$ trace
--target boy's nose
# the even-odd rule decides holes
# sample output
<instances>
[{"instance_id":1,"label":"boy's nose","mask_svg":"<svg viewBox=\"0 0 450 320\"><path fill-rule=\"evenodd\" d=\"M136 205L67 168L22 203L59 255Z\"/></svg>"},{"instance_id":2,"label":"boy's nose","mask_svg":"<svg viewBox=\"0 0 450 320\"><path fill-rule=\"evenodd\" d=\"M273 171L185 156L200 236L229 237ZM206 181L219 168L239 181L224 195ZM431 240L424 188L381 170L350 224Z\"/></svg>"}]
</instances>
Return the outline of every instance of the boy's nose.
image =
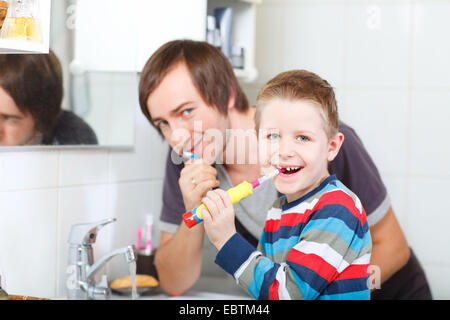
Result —
<instances>
[{"instance_id":1,"label":"boy's nose","mask_svg":"<svg viewBox=\"0 0 450 320\"><path fill-rule=\"evenodd\" d=\"M279 144L279 152L280 158L289 158L294 156L295 155L295 151L292 145L293 144L286 140L282 138Z\"/></svg>"}]
</instances>

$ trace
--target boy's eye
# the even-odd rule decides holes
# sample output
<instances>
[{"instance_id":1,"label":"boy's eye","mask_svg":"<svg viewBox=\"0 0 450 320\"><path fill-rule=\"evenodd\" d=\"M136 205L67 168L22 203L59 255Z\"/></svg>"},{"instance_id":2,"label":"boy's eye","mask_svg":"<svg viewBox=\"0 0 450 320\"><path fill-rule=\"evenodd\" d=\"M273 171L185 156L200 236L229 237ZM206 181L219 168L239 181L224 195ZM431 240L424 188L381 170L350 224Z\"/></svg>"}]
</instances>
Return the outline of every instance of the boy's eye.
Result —
<instances>
[{"instance_id":1,"label":"boy's eye","mask_svg":"<svg viewBox=\"0 0 450 320\"><path fill-rule=\"evenodd\" d=\"M267 139L272 140L278 139L279 137L279 135L275 133L270 133L267 135Z\"/></svg>"},{"instance_id":2,"label":"boy's eye","mask_svg":"<svg viewBox=\"0 0 450 320\"><path fill-rule=\"evenodd\" d=\"M303 135L301 135L297 137L297 140L304 142L309 141L309 138Z\"/></svg>"}]
</instances>

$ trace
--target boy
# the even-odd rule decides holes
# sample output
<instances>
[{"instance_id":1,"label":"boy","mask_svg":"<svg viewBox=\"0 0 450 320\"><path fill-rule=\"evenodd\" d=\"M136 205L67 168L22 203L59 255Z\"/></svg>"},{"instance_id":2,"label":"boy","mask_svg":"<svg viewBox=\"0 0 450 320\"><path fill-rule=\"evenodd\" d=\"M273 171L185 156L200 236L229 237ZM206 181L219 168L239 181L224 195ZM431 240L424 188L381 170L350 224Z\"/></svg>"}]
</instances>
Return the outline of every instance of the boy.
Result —
<instances>
[{"instance_id":1,"label":"boy","mask_svg":"<svg viewBox=\"0 0 450 320\"><path fill-rule=\"evenodd\" d=\"M208 192L203 201L211 214L203 213L205 232L219 251L215 262L233 276L239 284L253 297L259 299L370 299L367 269L369 265L372 243L365 212L358 198L338 180L328 172L328 163L336 157L344 139L343 134L338 131L338 113L333 89L328 83L313 73L302 70L295 70L280 74L268 82L258 95L255 118L256 128L259 132L259 145L262 166L284 169L274 180L275 188L285 196L277 200L267 214L265 226L256 250L237 233L234 224L234 209L227 193L220 189Z\"/></svg>"}]
</instances>

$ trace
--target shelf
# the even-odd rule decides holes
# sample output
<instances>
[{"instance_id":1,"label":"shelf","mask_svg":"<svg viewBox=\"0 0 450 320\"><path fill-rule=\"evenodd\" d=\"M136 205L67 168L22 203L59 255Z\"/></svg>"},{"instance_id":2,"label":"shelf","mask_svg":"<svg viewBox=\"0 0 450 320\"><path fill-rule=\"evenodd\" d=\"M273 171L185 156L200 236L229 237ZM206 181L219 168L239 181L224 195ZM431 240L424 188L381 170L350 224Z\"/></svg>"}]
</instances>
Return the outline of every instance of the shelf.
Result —
<instances>
[{"instance_id":1,"label":"shelf","mask_svg":"<svg viewBox=\"0 0 450 320\"><path fill-rule=\"evenodd\" d=\"M233 69L235 74L238 79L244 82L251 82L255 80L258 76L258 72L256 68L238 69L235 68Z\"/></svg>"},{"instance_id":2,"label":"shelf","mask_svg":"<svg viewBox=\"0 0 450 320\"><path fill-rule=\"evenodd\" d=\"M48 53L49 51L48 46L41 43L31 42L18 40L4 39L0 39L0 53L16 53L20 54L27 53Z\"/></svg>"},{"instance_id":3,"label":"shelf","mask_svg":"<svg viewBox=\"0 0 450 320\"><path fill-rule=\"evenodd\" d=\"M231 7L233 10L233 21L231 39L231 45L240 48L244 48L244 69L238 69L234 68L234 72L239 81L244 82L252 82L256 80L258 76L258 71L255 67L255 46L256 12L256 6L262 3L262 0L208 0L208 6L207 10L208 14L214 16L214 11L216 8L227 7Z\"/></svg>"},{"instance_id":4,"label":"shelf","mask_svg":"<svg viewBox=\"0 0 450 320\"><path fill-rule=\"evenodd\" d=\"M239 0L239 1L248 3L253 4L261 4L262 2L262 0Z\"/></svg>"}]
</instances>

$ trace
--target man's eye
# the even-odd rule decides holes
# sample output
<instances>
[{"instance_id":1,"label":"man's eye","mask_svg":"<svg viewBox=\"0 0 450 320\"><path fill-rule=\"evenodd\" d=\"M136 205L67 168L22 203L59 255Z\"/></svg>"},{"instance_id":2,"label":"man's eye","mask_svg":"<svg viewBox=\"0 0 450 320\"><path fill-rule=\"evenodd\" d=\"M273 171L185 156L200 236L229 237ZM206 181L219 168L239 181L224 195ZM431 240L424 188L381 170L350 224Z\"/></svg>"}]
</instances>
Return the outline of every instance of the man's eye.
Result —
<instances>
[{"instance_id":1,"label":"man's eye","mask_svg":"<svg viewBox=\"0 0 450 320\"><path fill-rule=\"evenodd\" d=\"M7 116L3 116L0 118L2 118L1 120L5 122L14 123L19 119L13 117Z\"/></svg>"},{"instance_id":2,"label":"man's eye","mask_svg":"<svg viewBox=\"0 0 450 320\"><path fill-rule=\"evenodd\" d=\"M183 116L188 116L192 113L193 109L191 108L187 109L185 109L182 113Z\"/></svg>"},{"instance_id":3,"label":"man's eye","mask_svg":"<svg viewBox=\"0 0 450 320\"><path fill-rule=\"evenodd\" d=\"M309 141L309 138L303 135L301 135L297 137L297 140L304 142Z\"/></svg>"},{"instance_id":4,"label":"man's eye","mask_svg":"<svg viewBox=\"0 0 450 320\"><path fill-rule=\"evenodd\" d=\"M164 120L162 121L160 121L157 126L158 127L161 129L168 126L168 122Z\"/></svg>"}]
</instances>

